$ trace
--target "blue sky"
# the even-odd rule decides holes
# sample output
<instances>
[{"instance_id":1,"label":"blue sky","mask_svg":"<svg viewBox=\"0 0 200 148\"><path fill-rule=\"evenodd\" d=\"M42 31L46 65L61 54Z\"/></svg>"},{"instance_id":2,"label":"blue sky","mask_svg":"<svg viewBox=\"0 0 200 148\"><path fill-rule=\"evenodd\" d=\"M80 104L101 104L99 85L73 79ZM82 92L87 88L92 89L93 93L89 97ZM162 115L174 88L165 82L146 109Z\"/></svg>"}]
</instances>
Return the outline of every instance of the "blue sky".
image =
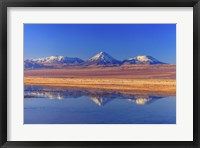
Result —
<instances>
[{"instance_id":1,"label":"blue sky","mask_svg":"<svg viewBox=\"0 0 200 148\"><path fill-rule=\"evenodd\" d=\"M176 63L176 24L24 24L24 59L44 57L54 55L56 56L61 55L71 57L78 57L84 60L89 58L102 51L106 52L115 58L121 60L140 55L149 55L154 57L163 62L174 64Z\"/></svg>"}]
</instances>

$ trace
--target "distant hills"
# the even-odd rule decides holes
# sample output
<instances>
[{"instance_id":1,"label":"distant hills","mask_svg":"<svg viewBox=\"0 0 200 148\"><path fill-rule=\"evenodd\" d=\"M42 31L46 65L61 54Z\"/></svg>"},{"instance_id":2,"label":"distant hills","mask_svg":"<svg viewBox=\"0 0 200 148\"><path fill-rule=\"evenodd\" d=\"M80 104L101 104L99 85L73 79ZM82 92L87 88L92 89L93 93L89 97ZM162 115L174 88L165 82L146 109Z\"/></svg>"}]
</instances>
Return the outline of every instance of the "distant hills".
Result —
<instances>
[{"instance_id":1,"label":"distant hills","mask_svg":"<svg viewBox=\"0 0 200 148\"><path fill-rule=\"evenodd\" d=\"M161 62L154 58L150 56L139 56L120 61L114 58L105 52L101 52L99 53L87 60L85 60L85 61L79 58L75 57L54 56L32 59L28 59L24 61L24 68L27 69L47 68L61 68L65 66L119 66L127 64L166 64L162 62Z\"/></svg>"}]
</instances>

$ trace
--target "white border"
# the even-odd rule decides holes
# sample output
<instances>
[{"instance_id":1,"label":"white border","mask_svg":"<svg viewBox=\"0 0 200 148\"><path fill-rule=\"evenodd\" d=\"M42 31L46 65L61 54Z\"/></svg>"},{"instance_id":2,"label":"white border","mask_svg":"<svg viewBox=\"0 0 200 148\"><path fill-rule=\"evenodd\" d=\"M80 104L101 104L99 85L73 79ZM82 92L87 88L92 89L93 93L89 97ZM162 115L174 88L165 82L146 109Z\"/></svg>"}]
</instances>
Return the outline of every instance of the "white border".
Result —
<instances>
[{"instance_id":1,"label":"white border","mask_svg":"<svg viewBox=\"0 0 200 148\"><path fill-rule=\"evenodd\" d=\"M8 137L8 141L192 141L193 139L193 12L192 8L136 8L132 7L128 8L79 8L40 8L10 7L8 10L8 59ZM138 23L177 23L177 84L177 124L171 125L150 125L146 124L142 125L138 124L112 125L62 125L23 125L23 23Z\"/></svg>"}]
</instances>

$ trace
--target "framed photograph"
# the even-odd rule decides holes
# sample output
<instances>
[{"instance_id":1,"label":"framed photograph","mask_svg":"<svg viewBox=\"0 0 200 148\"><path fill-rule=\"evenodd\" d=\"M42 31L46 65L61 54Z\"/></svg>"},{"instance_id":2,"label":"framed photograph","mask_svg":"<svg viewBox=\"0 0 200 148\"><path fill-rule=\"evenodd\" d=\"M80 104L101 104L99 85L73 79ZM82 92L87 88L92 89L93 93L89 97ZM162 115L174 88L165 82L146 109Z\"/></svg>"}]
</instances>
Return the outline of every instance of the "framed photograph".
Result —
<instances>
[{"instance_id":1,"label":"framed photograph","mask_svg":"<svg viewBox=\"0 0 200 148\"><path fill-rule=\"evenodd\" d=\"M101 0L94 1L90 0L58 0L30 0L26 1L16 0L1 1L1 52L0 56L1 74L0 104L1 128L1 147L72 147L88 146L97 147L178 147L199 147L199 107L199 59L200 41L199 37L200 27L200 4L198 0L165 0L161 1L155 0L124 0L105 1Z\"/></svg>"}]
</instances>

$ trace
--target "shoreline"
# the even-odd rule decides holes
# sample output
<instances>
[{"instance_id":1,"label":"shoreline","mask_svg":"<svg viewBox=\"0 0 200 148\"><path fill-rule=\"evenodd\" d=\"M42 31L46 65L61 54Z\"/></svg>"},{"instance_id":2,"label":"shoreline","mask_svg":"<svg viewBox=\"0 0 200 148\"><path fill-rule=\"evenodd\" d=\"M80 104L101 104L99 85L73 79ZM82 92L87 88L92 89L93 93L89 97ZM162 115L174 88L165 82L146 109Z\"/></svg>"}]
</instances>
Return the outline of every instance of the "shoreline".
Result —
<instances>
[{"instance_id":1,"label":"shoreline","mask_svg":"<svg viewBox=\"0 0 200 148\"><path fill-rule=\"evenodd\" d=\"M74 88L90 89L107 90L125 92L133 94L150 94L169 95L176 95L176 80L174 79L132 79L112 78L58 78L52 77L54 78L44 77L24 77L24 85L45 86L57 87Z\"/></svg>"}]
</instances>

